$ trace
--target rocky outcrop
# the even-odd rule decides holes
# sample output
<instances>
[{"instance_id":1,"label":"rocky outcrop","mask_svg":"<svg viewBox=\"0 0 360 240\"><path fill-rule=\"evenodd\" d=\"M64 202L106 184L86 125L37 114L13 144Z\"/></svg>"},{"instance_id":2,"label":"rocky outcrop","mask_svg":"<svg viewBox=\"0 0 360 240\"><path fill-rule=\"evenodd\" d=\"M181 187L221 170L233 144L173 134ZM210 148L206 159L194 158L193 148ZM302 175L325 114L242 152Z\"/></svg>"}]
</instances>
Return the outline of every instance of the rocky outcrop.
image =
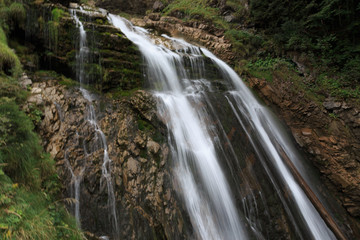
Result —
<instances>
[{"instance_id":1,"label":"rocky outcrop","mask_svg":"<svg viewBox=\"0 0 360 240\"><path fill-rule=\"evenodd\" d=\"M97 131L86 117L89 112L89 103L96 107L97 120L107 139L108 153L111 160L111 173L116 202L116 210L120 232L119 239L185 239L186 221L182 216L182 207L178 202L170 176L171 166L168 147L164 140L166 133L164 126L157 118L155 111L155 101L146 91L138 91L131 97L118 100L114 100L93 96L94 101L90 103L82 95L78 88L69 88L48 77L36 81L32 86L31 95L28 100L28 104L43 109L44 115L42 122L38 127L45 148L56 161L59 176L64 186L64 197L75 198L75 181L79 180L81 225L83 230L93 232L98 236L106 235L111 236L113 228L111 224L113 220L111 216L106 185L102 170L104 155L104 150L99 143ZM75 205L70 203L69 208L73 210Z\"/></svg>"},{"instance_id":2,"label":"rocky outcrop","mask_svg":"<svg viewBox=\"0 0 360 240\"><path fill-rule=\"evenodd\" d=\"M309 158L322 174L324 180L337 196L350 215L357 219L360 217L360 180L359 176L360 166L360 146L359 127L360 120L359 109L357 105L336 100L332 98L327 98L321 105L309 99L303 91L297 88L295 84L287 79L284 79L279 76L274 76L274 80L271 84L265 80L254 78L249 78L249 84L269 105L273 105L283 119L290 128L296 141L302 150L307 153ZM354 220L355 228L359 229L359 222Z\"/></svg>"},{"instance_id":3,"label":"rocky outcrop","mask_svg":"<svg viewBox=\"0 0 360 240\"><path fill-rule=\"evenodd\" d=\"M130 20L135 24L139 26L149 28L153 28L161 32L166 32L173 36L182 37L191 41L199 44L202 46L204 46L210 50L225 61L229 62L236 57L232 51L232 46L230 42L224 38L224 30L219 29L214 27L212 24L208 24L202 21L197 22L197 21L186 23L179 19L175 17L169 16L161 16L157 13L153 13L146 16L142 19L134 18Z\"/></svg>"},{"instance_id":4,"label":"rocky outcrop","mask_svg":"<svg viewBox=\"0 0 360 240\"><path fill-rule=\"evenodd\" d=\"M123 90L128 90L142 87L143 83L141 72L141 58L136 46L108 22L105 12L89 8L85 11L79 11L77 8L77 14L84 25L85 30L87 34L87 46L89 46L89 56L84 61L84 70L86 74L87 83L92 85L99 90L103 92L107 92L112 89ZM79 47L79 31L74 20L69 13L69 9L61 5L49 4L44 4L38 5L34 4L29 6L27 19L28 24L25 29L27 38L36 48L36 52L39 54L40 68L45 69L50 69L75 79L78 73L76 61L76 51Z\"/></svg>"}]
</instances>

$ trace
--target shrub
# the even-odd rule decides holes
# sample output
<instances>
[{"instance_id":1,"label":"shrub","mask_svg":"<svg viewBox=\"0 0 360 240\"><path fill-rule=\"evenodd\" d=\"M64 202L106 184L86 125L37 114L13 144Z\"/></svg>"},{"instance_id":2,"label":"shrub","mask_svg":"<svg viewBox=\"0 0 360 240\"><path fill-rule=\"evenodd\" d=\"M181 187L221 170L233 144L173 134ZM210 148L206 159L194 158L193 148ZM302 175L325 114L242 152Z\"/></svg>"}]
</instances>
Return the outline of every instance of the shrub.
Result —
<instances>
[{"instance_id":1,"label":"shrub","mask_svg":"<svg viewBox=\"0 0 360 240\"><path fill-rule=\"evenodd\" d=\"M23 24L26 17L26 12L24 7L23 4L22 4L18 2L12 2L8 9L8 17L13 21L18 24Z\"/></svg>"},{"instance_id":2,"label":"shrub","mask_svg":"<svg viewBox=\"0 0 360 240\"><path fill-rule=\"evenodd\" d=\"M19 60L14 51L8 47L7 42L6 35L3 30L1 26L0 27L0 73L4 73L7 75L18 76L21 72L21 65Z\"/></svg>"}]
</instances>

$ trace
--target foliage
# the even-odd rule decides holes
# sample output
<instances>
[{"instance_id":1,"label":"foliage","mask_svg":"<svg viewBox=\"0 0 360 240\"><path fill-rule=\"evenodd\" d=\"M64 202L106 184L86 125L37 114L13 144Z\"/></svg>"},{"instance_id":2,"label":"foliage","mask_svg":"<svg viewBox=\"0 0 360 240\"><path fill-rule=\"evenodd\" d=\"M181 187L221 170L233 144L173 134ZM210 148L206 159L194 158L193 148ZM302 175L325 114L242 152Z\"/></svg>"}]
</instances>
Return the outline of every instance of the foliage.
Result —
<instances>
[{"instance_id":1,"label":"foliage","mask_svg":"<svg viewBox=\"0 0 360 240\"><path fill-rule=\"evenodd\" d=\"M1 155L0 162L6 162L5 172L17 182L31 184L32 188L40 189L40 169L42 162L41 149L38 138L33 131L33 125L24 112L20 111L15 101L7 98L1 98L0 107L0 115L2 119L6 119L8 121L3 121L3 127L5 130L2 134L4 139L2 139L5 143L0 147Z\"/></svg>"},{"instance_id":2,"label":"foliage","mask_svg":"<svg viewBox=\"0 0 360 240\"><path fill-rule=\"evenodd\" d=\"M61 76L61 81L60 79L59 84L64 85L68 87L70 87L77 86L79 83L71 79L67 78L63 76Z\"/></svg>"},{"instance_id":3,"label":"foliage","mask_svg":"<svg viewBox=\"0 0 360 240\"><path fill-rule=\"evenodd\" d=\"M260 55L264 49L263 50L264 44L264 40L260 35L256 34L255 33L248 30L242 30L230 29L225 31L225 37L232 43L234 51L236 51L241 57L245 57L248 58L255 55Z\"/></svg>"},{"instance_id":4,"label":"foliage","mask_svg":"<svg viewBox=\"0 0 360 240\"><path fill-rule=\"evenodd\" d=\"M42 111L38 107L34 105L30 105L29 107L29 111L28 116L32 122L36 125L40 123L44 115Z\"/></svg>"},{"instance_id":5,"label":"foliage","mask_svg":"<svg viewBox=\"0 0 360 240\"><path fill-rule=\"evenodd\" d=\"M2 72L8 75L17 76L20 74L21 70L21 65L19 60L14 51L7 46L7 44L1 43L0 44L0 72Z\"/></svg>"},{"instance_id":6,"label":"foliage","mask_svg":"<svg viewBox=\"0 0 360 240\"><path fill-rule=\"evenodd\" d=\"M69 225L69 217L61 205L52 203L60 188L57 175L56 174L54 162L49 155L44 154L37 135L33 131L33 126L32 122L26 114L20 110L18 105L15 100L17 95L22 95L13 92L13 98L3 97L0 98L0 207L0 236L5 239L62 239L57 236L70 236L79 239L81 237L78 231L70 227L75 225Z\"/></svg>"},{"instance_id":7,"label":"foliage","mask_svg":"<svg viewBox=\"0 0 360 240\"><path fill-rule=\"evenodd\" d=\"M17 2L13 2L9 7L8 13L8 17L13 21L15 21L15 23L20 24L24 23L26 16L26 12L24 7L22 3Z\"/></svg>"},{"instance_id":8,"label":"foliage","mask_svg":"<svg viewBox=\"0 0 360 240\"><path fill-rule=\"evenodd\" d=\"M339 88L347 87L349 83L355 88L360 82L360 70L358 57L360 49L360 2L353 0L328 0L324 1L306 0L286 2L278 0L250 0L251 17L256 27L272 38L275 42L279 51L278 54L282 54L285 51L297 51L307 55L314 65L323 71L331 72L334 74L334 78L338 78Z\"/></svg>"},{"instance_id":9,"label":"foliage","mask_svg":"<svg viewBox=\"0 0 360 240\"><path fill-rule=\"evenodd\" d=\"M21 71L20 61L14 51L9 48L5 32L1 26L5 23L2 21L0 27L0 239L85 239L76 227L75 221L66 211L61 201L56 200L59 196L61 186L55 170L55 164L50 155L44 153L37 134L33 131L34 127L33 122L39 122L42 116L41 110L31 106L29 115L25 114L20 107L25 101L28 93L20 87L17 79ZM4 13L4 9L11 4L0 0L0 13Z\"/></svg>"},{"instance_id":10,"label":"foliage","mask_svg":"<svg viewBox=\"0 0 360 240\"><path fill-rule=\"evenodd\" d=\"M343 83L341 78L338 78L330 77L326 74L321 74L317 79L315 85L310 89L321 94L324 90L332 96L341 98L345 99L350 98L360 99L360 86L352 87L349 83L349 86L344 86L344 83Z\"/></svg>"},{"instance_id":11,"label":"foliage","mask_svg":"<svg viewBox=\"0 0 360 240\"><path fill-rule=\"evenodd\" d=\"M7 38L5 33L2 28L1 26L0 28L0 43L5 44L7 44Z\"/></svg>"},{"instance_id":12,"label":"foliage","mask_svg":"<svg viewBox=\"0 0 360 240\"><path fill-rule=\"evenodd\" d=\"M129 97L133 95L135 92L139 90L139 88L134 88L129 90L125 90L119 87L120 88L113 89L107 93L107 97L115 99L120 99L125 97Z\"/></svg>"},{"instance_id":13,"label":"foliage","mask_svg":"<svg viewBox=\"0 0 360 240\"><path fill-rule=\"evenodd\" d=\"M225 22L221 20L220 15L219 9L209 6L210 1L206 0L175 0L170 3L164 10L164 15L172 15L176 14L179 16L183 16L183 19L186 21L193 19L203 20L212 22L221 27L225 28L227 27Z\"/></svg>"},{"instance_id":14,"label":"foliage","mask_svg":"<svg viewBox=\"0 0 360 240\"><path fill-rule=\"evenodd\" d=\"M20 62L18 58L12 49L9 48L7 44L7 40L6 35L1 26L0 27L0 74L4 73L8 75L17 76L20 74L21 70L21 66Z\"/></svg>"},{"instance_id":15,"label":"foliage","mask_svg":"<svg viewBox=\"0 0 360 240\"><path fill-rule=\"evenodd\" d=\"M77 229L71 226L76 226L74 219L70 217L62 205L58 202L53 202L50 195L44 192L29 191L25 188L18 184L13 182L4 172L0 166L0 223L0 238L3 239L83 239L82 235Z\"/></svg>"},{"instance_id":16,"label":"foliage","mask_svg":"<svg viewBox=\"0 0 360 240\"><path fill-rule=\"evenodd\" d=\"M12 29L14 29L16 25L17 26L23 25L26 17L26 11L22 3L15 1L0 1L0 27L4 28L7 32Z\"/></svg>"},{"instance_id":17,"label":"foliage","mask_svg":"<svg viewBox=\"0 0 360 240\"><path fill-rule=\"evenodd\" d=\"M256 60L247 62L244 69L242 69L243 73L245 70L245 73L255 77L260 78L266 79L266 80L271 82L273 80L273 76L276 72L280 71L285 72L296 72L296 70L294 66L288 61L284 59L280 58L273 58L269 56L265 58L260 58Z\"/></svg>"},{"instance_id":18,"label":"foliage","mask_svg":"<svg viewBox=\"0 0 360 240\"><path fill-rule=\"evenodd\" d=\"M64 12L62 9L54 8L51 13L52 18L51 19L47 24L48 24L49 35L50 39L50 48L57 52L58 43L59 35L59 30L60 20Z\"/></svg>"}]
</instances>

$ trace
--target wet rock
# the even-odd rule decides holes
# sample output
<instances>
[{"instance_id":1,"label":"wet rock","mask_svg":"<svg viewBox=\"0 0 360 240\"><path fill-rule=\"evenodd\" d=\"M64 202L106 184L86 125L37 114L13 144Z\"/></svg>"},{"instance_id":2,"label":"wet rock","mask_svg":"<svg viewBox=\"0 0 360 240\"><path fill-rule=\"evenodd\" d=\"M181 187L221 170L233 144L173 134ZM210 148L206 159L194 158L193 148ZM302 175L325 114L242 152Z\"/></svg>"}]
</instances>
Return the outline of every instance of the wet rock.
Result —
<instances>
[{"instance_id":1,"label":"wet rock","mask_svg":"<svg viewBox=\"0 0 360 240\"><path fill-rule=\"evenodd\" d=\"M161 17L162 16L158 13L152 13L148 15L149 19L150 19L154 21L159 21Z\"/></svg>"},{"instance_id":2,"label":"wet rock","mask_svg":"<svg viewBox=\"0 0 360 240\"><path fill-rule=\"evenodd\" d=\"M21 87L26 90L28 87L32 85L32 80L25 74L27 73L23 73L19 80L20 84Z\"/></svg>"},{"instance_id":3,"label":"wet rock","mask_svg":"<svg viewBox=\"0 0 360 240\"><path fill-rule=\"evenodd\" d=\"M175 198L174 188L169 173L169 150L166 144L161 145L153 140L154 128L150 131L146 129L139 130L137 122L140 115L143 121L149 121L160 128L165 126L157 122L155 101L150 94L144 91L135 92L133 96L120 100L104 99L100 96L94 96L94 101L90 103L85 100L79 89L66 87L58 84L56 80L48 80L44 82L37 82L33 84L33 92L28 100L28 104L33 104L33 98L41 97L44 118L39 127L39 132L43 140L44 147L56 161L57 171L64 186L63 193L64 198L74 198L74 176L80 179L80 203L81 225L84 230L92 233L94 238L104 235L112 236L112 224L109 217L108 193L106 179L103 174L104 149L98 140L99 136L93 126L87 121L88 105L93 104L99 125L106 137L109 157L111 161L111 173L118 216L119 226L122 230L120 234L121 239L145 239L154 234L160 239L168 238L173 239L180 236L185 239L185 227L178 228L178 221L183 222L184 211ZM99 112L100 102L105 103L105 111ZM74 205L68 205L70 212L74 211ZM139 228L143 229L137 233L132 230ZM59 115L60 108L63 116L62 121ZM164 229L158 232L158 228Z\"/></svg>"},{"instance_id":4,"label":"wet rock","mask_svg":"<svg viewBox=\"0 0 360 240\"><path fill-rule=\"evenodd\" d=\"M224 20L229 23L232 23L236 21L236 17L233 15L228 15L224 17Z\"/></svg>"},{"instance_id":5,"label":"wet rock","mask_svg":"<svg viewBox=\"0 0 360 240\"><path fill-rule=\"evenodd\" d=\"M158 153L160 149L160 145L157 143L153 141L148 141L147 144L147 148L150 153L156 154Z\"/></svg>"},{"instance_id":6,"label":"wet rock","mask_svg":"<svg viewBox=\"0 0 360 240\"><path fill-rule=\"evenodd\" d=\"M334 99L330 98L328 100L327 98L323 104L324 107L328 110L330 110L339 109L341 106L342 105L341 102L336 102Z\"/></svg>"},{"instance_id":7,"label":"wet rock","mask_svg":"<svg viewBox=\"0 0 360 240\"><path fill-rule=\"evenodd\" d=\"M153 7L152 6L153 11L158 12L162 11L163 10L165 6L161 1L158 0L154 2Z\"/></svg>"},{"instance_id":8,"label":"wet rock","mask_svg":"<svg viewBox=\"0 0 360 240\"><path fill-rule=\"evenodd\" d=\"M327 98L323 104L319 106L311 100L307 98L305 93L304 93L288 80L276 75L273 82L268 82L261 79L253 78L248 79L250 87L257 91L262 99L269 105L274 106L291 129L295 140L308 157L324 176L324 181L331 189L335 189L334 193L350 215L348 216L359 217L360 195L360 191L355 191L355 189L360 189L360 178L358 174L353 174L360 172L360 165L359 160L360 150L354 146L359 145L360 140L359 117L359 113L357 104L349 102L340 102L333 98ZM360 225L357 223L352 226L356 232ZM264 91L264 89L270 89L266 85L270 85L272 91ZM350 218L349 223L358 221ZM320 110L323 106L326 110ZM328 114L333 113L336 117Z\"/></svg>"},{"instance_id":9,"label":"wet rock","mask_svg":"<svg viewBox=\"0 0 360 240\"><path fill-rule=\"evenodd\" d=\"M154 28L158 30L167 32L174 36L180 35L184 36L188 39L192 40L193 42L197 42L206 47L212 51L218 56L219 56L224 60L228 62L236 57L232 51L232 45L225 39L223 35L224 31L223 30L208 26L208 25L202 22L192 22L187 25L181 20L183 13L178 11L172 12L172 16L164 16L159 19L161 20L153 20L151 16L146 16L142 19L135 18L130 20L135 24L139 26L146 27ZM177 17L173 17L175 13Z\"/></svg>"},{"instance_id":10,"label":"wet rock","mask_svg":"<svg viewBox=\"0 0 360 240\"><path fill-rule=\"evenodd\" d=\"M133 158L129 158L127 161L127 167L129 171L127 171L131 174L130 176L136 175L138 172L139 167L139 163Z\"/></svg>"},{"instance_id":11,"label":"wet rock","mask_svg":"<svg viewBox=\"0 0 360 240\"><path fill-rule=\"evenodd\" d=\"M308 128L305 128L301 130L302 135L307 136L313 135L312 134L312 130Z\"/></svg>"},{"instance_id":12,"label":"wet rock","mask_svg":"<svg viewBox=\"0 0 360 240\"><path fill-rule=\"evenodd\" d=\"M79 5L77 3L71 2L69 4L69 8L71 8L75 9L79 8Z\"/></svg>"}]
</instances>

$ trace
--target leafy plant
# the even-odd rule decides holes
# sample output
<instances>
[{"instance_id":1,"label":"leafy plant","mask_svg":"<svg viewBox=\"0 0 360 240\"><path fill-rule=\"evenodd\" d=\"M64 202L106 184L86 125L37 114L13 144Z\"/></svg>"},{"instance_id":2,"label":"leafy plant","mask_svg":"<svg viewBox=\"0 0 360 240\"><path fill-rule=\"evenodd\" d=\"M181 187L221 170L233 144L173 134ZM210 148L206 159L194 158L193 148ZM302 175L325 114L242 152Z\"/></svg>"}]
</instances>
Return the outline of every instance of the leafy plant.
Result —
<instances>
[{"instance_id":1,"label":"leafy plant","mask_svg":"<svg viewBox=\"0 0 360 240\"><path fill-rule=\"evenodd\" d=\"M47 23L48 25L49 34L50 38L50 48L57 52L59 35L59 30L60 20L64 12L62 9L54 8L51 13L52 19Z\"/></svg>"}]
</instances>

